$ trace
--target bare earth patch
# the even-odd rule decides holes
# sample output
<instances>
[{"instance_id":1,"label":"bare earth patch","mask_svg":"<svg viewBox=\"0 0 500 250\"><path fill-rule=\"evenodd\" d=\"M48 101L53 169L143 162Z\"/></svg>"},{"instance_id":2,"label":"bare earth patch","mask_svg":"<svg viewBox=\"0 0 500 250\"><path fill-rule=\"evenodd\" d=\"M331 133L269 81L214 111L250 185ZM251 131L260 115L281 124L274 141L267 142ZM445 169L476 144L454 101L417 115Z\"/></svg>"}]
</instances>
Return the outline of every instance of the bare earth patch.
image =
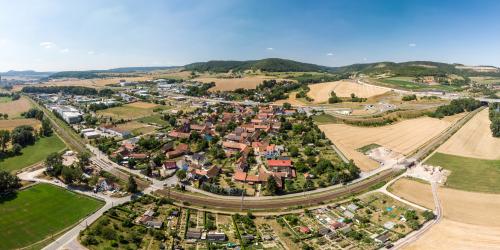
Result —
<instances>
[{"instance_id":1,"label":"bare earth patch","mask_svg":"<svg viewBox=\"0 0 500 250\"><path fill-rule=\"evenodd\" d=\"M35 119L13 119L11 120L0 120L0 130L13 130L15 127L23 125L28 125L33 127L36 129L40 128L41 122Z\"/></svg>"},{"instance_id":2,"label":"bare earth patch","mask_svg":"<svg viewBox=\"0 0 500 250\"><path fill-rule=\"evenodd\" d=\"M431 139L439 134L452 124L452 122L428 117L415 118L417 119L404 120L395 124L379 127L360 127L341 124L332 124L320 125L319 127L332 142L349 158L353 159L358 166L364 171L368 171L377 168L378 164L374 161L370 159L365 155L356 150L370 144L377 144L385 147L395 152L406 155L413 151Z\"/></svg>"},{"instance_id":3,"label":"bare earth patch","mask_svg":"<svg viewBox=\"0 0 500 250\"><path fill-rule=\"evenodd\" d=\"M26 112L27 111L32 107L30 102L25 97L21 97L20 99L13 101L9 101L4 103L0 103L0 113L5 114L5 113L9 115L9 118L19 117L22 112Z\"/></svg>"},{"instance_id":4,"label":"bare earth patch","mask_svg":"<svg viewBox=\"0 0 500 250\"><path fill-rule=\"evenodd\" d=\"M488 109L486 109L477 114L444 144L438 149L438 152L468 157L494 160L495 159L500 159L500 138L493 137L489 127L491 123L488 116Z\"/></svg>"},{"instance_id":5,"label":"bare earth patch","mask_svg":"<svg viewBox=\"0 0 500 250\"><path fill-rule=\"evenodd\" d=\"M309 85L310 91L308 92L308 96L314 99L314 103L320 103L327 102L331 92L335 91L336 95L340 97L350 97L351 93L354 93L356 96L366 98L382 94L389 90L385 88L372 85L362 84L353 81L345 80L333 82L328 82L316 84Z\"/></svg>"}]
</instances>

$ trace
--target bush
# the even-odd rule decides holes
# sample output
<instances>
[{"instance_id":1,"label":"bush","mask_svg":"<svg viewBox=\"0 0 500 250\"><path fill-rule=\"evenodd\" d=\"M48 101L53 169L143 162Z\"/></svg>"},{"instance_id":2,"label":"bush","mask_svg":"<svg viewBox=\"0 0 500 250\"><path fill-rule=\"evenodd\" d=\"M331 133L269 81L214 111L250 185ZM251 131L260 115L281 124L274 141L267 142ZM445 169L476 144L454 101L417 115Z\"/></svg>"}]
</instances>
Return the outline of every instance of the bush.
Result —
<instances>
[{"instance_id":1,"label":"bush","mask_svg":"<svg viewBox=\"0 0 500 250\"><path fill-rule=\"evenodd\" d=\"M414 94L412 95L406 95L402 97L402 101L408 101L417 100L417 96Z\"/></svg>"}]
</instances>

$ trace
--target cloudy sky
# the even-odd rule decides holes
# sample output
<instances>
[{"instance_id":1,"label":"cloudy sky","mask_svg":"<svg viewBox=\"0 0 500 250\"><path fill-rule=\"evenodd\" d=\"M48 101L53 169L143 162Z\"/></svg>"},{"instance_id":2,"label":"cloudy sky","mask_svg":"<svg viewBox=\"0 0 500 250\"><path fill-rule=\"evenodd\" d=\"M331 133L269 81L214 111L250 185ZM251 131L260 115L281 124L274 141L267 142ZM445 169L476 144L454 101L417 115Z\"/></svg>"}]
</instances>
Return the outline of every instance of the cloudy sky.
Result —
<instances>
[{"instance_id":1,"label":"cloudy sky","mask_svg":"<svg viewBox=\"0 0 500 250\"><path fill-rule=\"evenodd\" d=\"M428 60L476 65L500 65L500 1L491 0L463 1L398 0L390 1L376 0L336 1L245 0L169 1L57 0L0 0L0 71L32 69L39 70L68 70L101 69L126 66L151 66L182 65L193 62L217 59L228 59L241 60L279 57L330 66L379 61Z\"/></svg>"}]
</instances>

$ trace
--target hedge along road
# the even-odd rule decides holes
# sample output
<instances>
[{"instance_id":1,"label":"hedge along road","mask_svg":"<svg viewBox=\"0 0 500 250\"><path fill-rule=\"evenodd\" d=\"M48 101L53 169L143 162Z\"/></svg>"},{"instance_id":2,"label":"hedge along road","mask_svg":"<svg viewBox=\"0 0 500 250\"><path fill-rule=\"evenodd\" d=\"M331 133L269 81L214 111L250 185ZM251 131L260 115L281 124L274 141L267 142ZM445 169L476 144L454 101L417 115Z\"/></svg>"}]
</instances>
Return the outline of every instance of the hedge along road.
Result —
<instances>
[{"instance_id":1,"label":"hedge along road","mask_svg":"<svg viewBox=\"0 0 500 250\"><path fill-rule=\"evenodd\" d=\"M177 201L187 202L191 205L217 208L229 210L247 210L252 209L256 210L263 209L283 209L294 206L303 206L305 207L320 204L343 197L365 191L371 187L381 182L389 180L401 173L401 170L391 169L392 170L387 170L362 181L332 190L305 196L297 196L290 198L281 198L277 195L275 199L250 200L231 199L219 199L207 196L195 195L185 192L180 192L170 189L164 189L156 191L155 193Z\"/></svg>"}]
</instances>

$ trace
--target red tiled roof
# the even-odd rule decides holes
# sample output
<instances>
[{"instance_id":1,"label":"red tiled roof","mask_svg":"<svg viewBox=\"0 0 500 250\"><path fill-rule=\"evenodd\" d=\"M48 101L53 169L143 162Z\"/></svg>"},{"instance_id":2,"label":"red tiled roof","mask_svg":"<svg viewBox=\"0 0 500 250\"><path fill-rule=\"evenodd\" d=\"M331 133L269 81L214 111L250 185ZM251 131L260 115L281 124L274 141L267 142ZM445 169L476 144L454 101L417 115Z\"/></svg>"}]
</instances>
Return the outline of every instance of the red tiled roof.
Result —
<instances>
[{"instance_id":1,"label":"red tiled roof","mask_svg":"<svg viewBox=\"0 0 500 250\"><path fill-rule=\"evenodd\" d=\"M292 161L290 160L267 160L268 166L283 167L292 167Z\"/></svg>"}]
</instances>

